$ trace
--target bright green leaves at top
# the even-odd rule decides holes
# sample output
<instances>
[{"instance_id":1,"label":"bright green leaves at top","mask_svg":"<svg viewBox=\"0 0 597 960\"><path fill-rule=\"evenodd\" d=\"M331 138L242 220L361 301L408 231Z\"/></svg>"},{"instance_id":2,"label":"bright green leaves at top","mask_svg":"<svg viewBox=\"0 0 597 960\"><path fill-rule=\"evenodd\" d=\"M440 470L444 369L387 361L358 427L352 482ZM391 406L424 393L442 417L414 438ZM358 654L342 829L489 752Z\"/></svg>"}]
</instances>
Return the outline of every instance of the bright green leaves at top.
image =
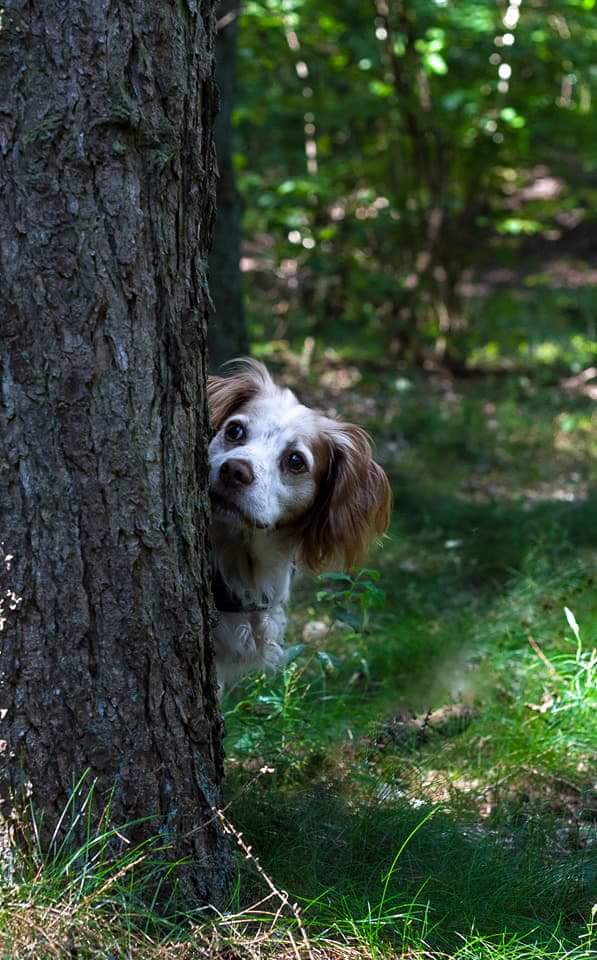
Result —
<instances>
[{"instance_id":1,"label":"bright green leaves at top","mask_svg":"<svg viewBox=\"0 0 597 960\"><path fill-rule=\"evenodd\" d=\"M515 128L521 128L525 126L525 121L524 117L517 113L517 111L512 107L505 107L500 112L500 118L506 123Z\"/></svg>"},{"instance_id":2,"label":"bright green leaves at top","mask_svg":"<svg viewBox=\"0 0 597 960\"><path fill-rule=\"evenodd\" d=\"M298 338L325 328L333 317L335 340L352 329L379 337L386 347L388 329L408 341L414 327L418 337L436 337L448 292L458 291L463 273L474 269L483 256L494 257L494 242L512 249L528 235L557 229L552 201L518 208L516 194L542 166L565 181L572 209L589 195L575 180L597 166L593 113L597 95L597 26L593 0L542 0L540 7L523 2L517 24L511 28L503 22L509 5L491 0L403 0L383 6L364 0L246 0L240 17L236 117L238 185L244 197L246 234L263 244L276 289L269 297L283 302L285 335ZM247 284L256 311L270 314L271 300L256 303L265 285ZM514 180L504 179L503 170L514 170ZM431 233L434 262L428 264Z\"/></svg>"},{"instance_id":3,"label":"bright green leaves at top","mask_svg":"<svg viewBox=\"0 0 597 960\"><path fill-rule=\"evenodd\" d=\"M425 68L429 73L444 76L448 71L448 66L441 52L445 49L446 37L445 30L440 28L429 28L424 38L418 39L415 43L415 48L422 56L422 62Z\"/></svg>"},{"instance_id":4,"label":"bright green leaves at top","mask_svg":"<svg viewBox=\"0 0 597 960\"><path fill-rule=\"evenodd\" d=\"M395 88L390 84L380 80L372 80L369 84L369 90L375 97L391 97L395 92Z\"/></svg>"}]
</instances>

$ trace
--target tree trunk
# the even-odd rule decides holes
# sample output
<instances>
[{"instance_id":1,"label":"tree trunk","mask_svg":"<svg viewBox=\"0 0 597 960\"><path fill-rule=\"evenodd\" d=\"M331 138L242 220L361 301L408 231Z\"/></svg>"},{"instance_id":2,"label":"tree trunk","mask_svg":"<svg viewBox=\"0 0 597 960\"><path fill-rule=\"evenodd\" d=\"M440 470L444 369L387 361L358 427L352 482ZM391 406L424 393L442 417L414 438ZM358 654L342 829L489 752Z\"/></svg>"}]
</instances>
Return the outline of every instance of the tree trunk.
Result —
<instances>
[{"instance_id":1,"label":"tree trunk","mask_svg":"<svg viewBox=\"0 0 597 960\"><path fill-rule=\"evenodd\" d=\"M233 107L239 10L241 0L222 0L217 9L219 26L216 43L216 78L220 93L220 109L215 126L215 139L219 175L217 185L217 212L212 249L209 261L210 273L210 289L215 309L209 328L209 343L210 363L214 368L226 360L248 353L249 348L245 322L240 259L242 205L236 187L233 159L232 111Z\"/></svg>"},{"instance_id":2,"label":"tree trunk","mask_svg":"<svg viewBox=\"0 0 597 960\"><path fill-rule=\"evenodd\" d=\"M218 803L222 769L221 725L213 678L206 555L206 448L208 429L205 395L207 289L206 267L214 210L215 165L212 142L216 96L213 78L213 3L209 0L153 4L140 0L8 0L0 33L0 253L2 396L0 416L1 592L4 599L0 705L6 742L2 778L4 808L21 809L28 793L36 810L44 810L43 837L48 840L77 778L88 769L99 809L111 793L112 824L150 817L130 833L134 840L156 834L171 842L171 858L188 858L181 877L194 902L223 903L229 871L227 849L210 807Z\"/></svg>"}]
</instances>

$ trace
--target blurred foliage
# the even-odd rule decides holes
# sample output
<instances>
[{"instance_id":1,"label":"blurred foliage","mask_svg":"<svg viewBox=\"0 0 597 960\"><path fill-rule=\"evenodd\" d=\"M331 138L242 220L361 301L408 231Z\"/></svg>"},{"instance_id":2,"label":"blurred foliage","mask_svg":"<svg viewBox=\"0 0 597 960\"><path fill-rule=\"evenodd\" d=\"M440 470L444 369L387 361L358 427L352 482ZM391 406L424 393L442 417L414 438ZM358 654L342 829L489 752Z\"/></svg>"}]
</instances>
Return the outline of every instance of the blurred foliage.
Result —
<instances>
[{"instance_id":1,"label":"blurred foliage","mask_svg":"<svg viewBox=\"0 0 597 960\"><path fill-rule=\"evenodd\" d=\"M527 306L550 296L549 317L564 317L564 325L587 341L579 355L581 364L596 345L594 293L582 290L587 303L578 307L568 285L540 276L546 261L588 216L597 195L597 140L594 135L593 103L597 92L597 19L594 0L371 0L247 0L240 20L236 124L238 180L245 204L244 270L251 274L246 293L255 341L282 339L299 344L307 335L341 346L358 341L359 352L378 354L389 349L408 362L420 362L432 351L459 366L475 348L486 361L492 326L507 328L514 318L513 350L534 340L539 311ZM484 321L483 277L500 265L514 272L490 323ZM516 275L521 256L538 264L530 278Z\"/></svg>"}]
</instances>

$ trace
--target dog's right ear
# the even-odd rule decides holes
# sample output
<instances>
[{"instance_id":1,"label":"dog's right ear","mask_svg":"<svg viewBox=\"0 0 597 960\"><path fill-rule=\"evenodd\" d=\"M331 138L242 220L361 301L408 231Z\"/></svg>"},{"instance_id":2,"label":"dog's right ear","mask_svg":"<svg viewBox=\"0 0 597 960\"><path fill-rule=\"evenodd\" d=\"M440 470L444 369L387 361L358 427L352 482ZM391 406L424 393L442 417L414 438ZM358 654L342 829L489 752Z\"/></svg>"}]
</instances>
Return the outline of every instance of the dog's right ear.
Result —
<instances>
[{"instance_id":1,"label":"dog's right ear","mask_svg":"<svg viewBox=\"0 0 597 960\"><path fill-rule=\"evenodd\" d=\"M211 426L215 432L219 431L226 420L241 406L251 398L235 376L227 378L214 375L208 377L207 394Z\"/></svg>"},{"instance_id":2,"label":"dog's right ear","mask_svg":"<svg viewBox=\"0 0 597 960\"><path fill-rule=\"evenodd\" d=\"M224 377L213 375L208 377L207 394L211 425L216 432L220 430L225 421L236 411L258 395L262 391L274 385L264 365L248 358L229 362L235 366L230 376Z\"/></svg>"},{"instance_id":3,"label":"dog's right ear","mask_svg":"<svg viewBox=\"0 0 597 960\"><path fill-rule=\"evenodd\" d=\"M326 420L323 435L327 443L329 460L327 473L322 480L313 506L304 519L302 533L298 548L298 557L306 566L317 572L340 563L345 570L362 563L366 557L369 541L374 534L381 536L386 532L389 522L391 506L391 488L385 472L373 459L370 439L364 430L353 424Z\"/></svg>"}]
</instances>

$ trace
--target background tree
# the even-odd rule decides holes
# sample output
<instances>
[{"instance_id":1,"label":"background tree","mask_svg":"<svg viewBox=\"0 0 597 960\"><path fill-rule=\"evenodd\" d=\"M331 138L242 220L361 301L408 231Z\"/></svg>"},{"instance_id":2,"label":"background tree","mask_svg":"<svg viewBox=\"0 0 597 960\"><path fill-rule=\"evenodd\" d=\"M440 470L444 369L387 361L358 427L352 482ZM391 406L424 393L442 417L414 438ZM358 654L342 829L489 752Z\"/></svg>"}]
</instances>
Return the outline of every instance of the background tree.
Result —
<instances>
[{"instance_id":1,"label":"background tree","mask_svg":"<svg viewBox=\"0 0 597 960\"><path fill-rule=\"evenodd\" d=\"M208 579L205 549L206 414L205 379L207 293L206 264L214 212L215 166L212 137L216 95L213 79L213 4L153 5L138 0L107 5L35 0L6 7L0 32L1 114L2 383L0 481L2 511L3 597L9 597L1 654L3 735L8 744L2 782L4 799L22 813L25 797L43 817L43 840L50 838L76 780L86 769L97 783L94 796L98 810L110 799L112 824L148 818L129 831L133 840L160 833L173 858L186 858L183 877L194 902L222 902L229 868L223 836L212 815L222 776L221 728L208 642Z\"/></svg>"},{"instance_id":2,"label":"background tree","mask_svg":"<svg viewBox=\"0 0 597 960\"><path fill-rule=\"evenodd\" d=\"M568 240L575 257L582 251L579 224L589 236L597 161L593 105L597 96L595 0L505 0L500 4L470 0L352 0L343 4L305 0L257 0L246 7L240 22L238 97L235 112L239 185L245 201L244 240L250 261L247 288L247 316L256 342L284 339L298 350L307 335L362 354L364 330L368 351L420 364L438 356L460 370L474 354L496 343L496 324L505 350L516 352L538 336L537 317L530 319L521 301L520 262L536 263L538 272ZM544 304L542 327L548 336L572 314L589 337L577 303L562 288L553 296L549 318ZM502 278L497 297L487 304L494 282L487 276L498 267L517 279L507 297Z\"/></svg>"},{"instance_id":3,"label":"background tree","mask_svg":"<svg viewBox=\"0 0 597 960\"><path fill-rule=\"evenodd\" d=\"M220 108L215 125L215 140L218 163L217 202L218 213L215 225L212 249L209 260L210 270L210 290L215 309L209 328L209 349L212 366L216 366L228 359L248 353L249 349L245 323L240 256L242 204L236 188L232 118L235 85L238 18L240 11L240 0L223 0L218 7L216 50L216 78L220 95Z\"/></svg>"}]
</instances>

